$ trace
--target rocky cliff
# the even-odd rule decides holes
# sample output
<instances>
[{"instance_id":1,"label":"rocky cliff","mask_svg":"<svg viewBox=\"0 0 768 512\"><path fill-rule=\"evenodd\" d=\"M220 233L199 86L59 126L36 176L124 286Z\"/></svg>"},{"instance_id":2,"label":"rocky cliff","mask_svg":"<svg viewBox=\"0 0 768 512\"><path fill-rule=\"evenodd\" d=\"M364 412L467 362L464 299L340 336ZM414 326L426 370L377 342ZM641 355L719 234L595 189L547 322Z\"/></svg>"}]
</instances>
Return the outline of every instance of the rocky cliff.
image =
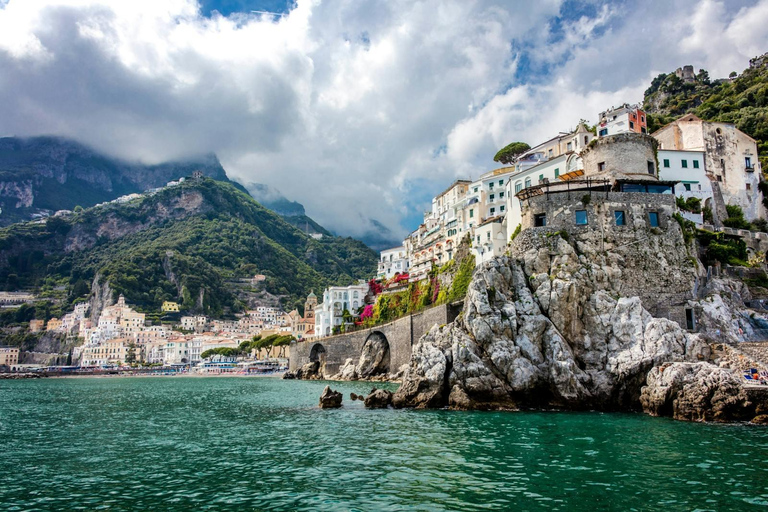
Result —
<instances>
[{"instance_id":1,"label":"rocky cliff","mask_svg":"<svg viewBox=\"0 0 768 512\"><path fill-rule=\"evenodd\" d=\"M708 337L714 338L718 329L730 333L752 328L762 317L744 313L738 285L717 279L703 284L698 265L687 252L679 228L673 221L665 231L609 233L586 229L573 236L542 227L524 231L511 246L510 254L487 263L476 271L464 303L464 312L453 324L434 328L414 347L411 361L392 403L398 407L449 407L459 409L565 408L570 409L637 410L642 406L640 397L651 370L667 362L701 363L714 369ZM698 311L702 334L692 334L668 318L653 316L648 309L663 311L672 317L685 306ZM726 420L726 414L701 417Z\"/></svg>"}]
</instances>

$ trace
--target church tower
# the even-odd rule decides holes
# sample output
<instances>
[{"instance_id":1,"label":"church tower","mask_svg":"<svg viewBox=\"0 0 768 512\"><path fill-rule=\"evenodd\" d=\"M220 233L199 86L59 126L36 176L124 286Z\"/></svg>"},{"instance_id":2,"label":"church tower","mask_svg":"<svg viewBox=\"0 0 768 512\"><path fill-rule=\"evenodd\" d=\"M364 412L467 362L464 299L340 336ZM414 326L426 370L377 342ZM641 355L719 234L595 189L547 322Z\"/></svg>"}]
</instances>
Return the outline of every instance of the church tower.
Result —
<instances>
[{"instance_id":1,"label":"church tower","mask_svg":"<svg viewBox=\"0 0 768 512\"><path fill-rule=\"evenodd\" d=\"M304 318L307 320L313 320L315 316L315 309L317 305L317 298L315 294L311 291L307 298L305 302L304 309Z\"/></svg>"}]
</instances>

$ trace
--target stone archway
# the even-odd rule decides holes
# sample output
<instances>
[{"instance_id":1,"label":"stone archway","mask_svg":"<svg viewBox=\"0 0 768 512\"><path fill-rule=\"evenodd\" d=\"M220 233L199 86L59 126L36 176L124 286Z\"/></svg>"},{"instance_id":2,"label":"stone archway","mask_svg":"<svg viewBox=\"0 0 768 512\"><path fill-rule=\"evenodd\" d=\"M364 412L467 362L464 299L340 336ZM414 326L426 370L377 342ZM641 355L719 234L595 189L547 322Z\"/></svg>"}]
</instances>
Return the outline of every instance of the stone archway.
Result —
<instances>
[{"instance_id":1,"label":"stone archway","mask_svg":"<svg viewBox=\"0 0 768 512\"><path fill-rule=\"evenodd\" d=\"M317 343L312 346L310 353L310 362L316 362L316 361L320 362L321 366L324 365L326 357L326 349L321 343Z\"/></svg>"},{"instance_id":2,"label":"stone archway","mask_svg":"<svg viewBox=\"0 0 768 512\"><path fill-rule=\"evenodd\" d=\"M385 335L379 331L373 331L367 338L363 346L357 368L358 375L362 378L366 378L378 375L387 374L390 372L390 345Z\"/></svg>"}]
</instances>

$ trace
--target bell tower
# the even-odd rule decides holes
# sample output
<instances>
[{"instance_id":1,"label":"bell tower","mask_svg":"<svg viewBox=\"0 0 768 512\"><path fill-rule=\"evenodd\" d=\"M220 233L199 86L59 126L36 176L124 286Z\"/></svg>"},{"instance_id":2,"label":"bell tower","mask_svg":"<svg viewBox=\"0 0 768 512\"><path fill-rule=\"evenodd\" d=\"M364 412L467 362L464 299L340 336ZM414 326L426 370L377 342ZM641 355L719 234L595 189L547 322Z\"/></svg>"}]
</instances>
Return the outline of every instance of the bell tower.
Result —
<instances>
[{"instance_id":1,"label":"bell tower","mask_svg":"<svg viewBox=\"0 0 768 512\"><path fill-rule=\"evenodd\" d=\"M314 319L315 315L315 309L317 305L317 298L315 294L311 291L307 298L305 302L304 309L304 318L308 320Z\"/></svg>"}]
</instances>

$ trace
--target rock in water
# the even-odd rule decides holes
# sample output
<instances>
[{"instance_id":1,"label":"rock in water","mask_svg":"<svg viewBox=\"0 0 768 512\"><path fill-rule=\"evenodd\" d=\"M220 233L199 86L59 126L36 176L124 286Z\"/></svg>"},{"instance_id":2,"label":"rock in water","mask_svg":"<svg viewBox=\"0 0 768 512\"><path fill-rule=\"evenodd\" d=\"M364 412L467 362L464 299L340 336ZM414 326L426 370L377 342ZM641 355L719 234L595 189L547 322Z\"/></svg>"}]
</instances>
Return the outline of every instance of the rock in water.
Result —
<instances>
[{"instance_id":1,"label":"rock in water","mask_svg":"<svg viewBox=\"0 0 768 512\"><path fill-rule=\"evenodd\" d=\"M358 399L358 395L355 393L350 393L350 398L353 402L354 401Z\"/></svg>"},{"instance_id":2,"label":"rock in water","mask_svg":"<svg viewBox=\"0 0 768 512\"><path fill-rule=\"evenodd\" d=\"M316 380L322 378L320 371L320 365L319 361L314 361L304 365L295 372L295 378L305 380Z\"/></svg>"},{"instance_id":3,"label":"rock in water","mask_svg":"<svg viewBox=\"0 0 768 512\"><path fill-rule=\"evenodd\" d=\"M755 409L739 379L732 371L707 363L683 363L677 362L654 368L649 372L647 379L648 385L643 388L640 400L645 412L654 416L670 416L678 420L701 421L740 421L752 419L755 415Z\"/></svg>"},{"instance_id":4,"label":"rock in water","mask_svg":"<svg viewBox=\"0 0 768 512\"><path fill-rule=\"evenodd\" d=\"M340 408L342 405L342 401L343 397L341 393L330 389L330 386L326 386L320 396L319 403L320 408Z\"/></svg>"},{"instance_id":5,"label":"rock in water","mask_svg":"<svg viewBox=\"0 0 768 512\"><path fill-rule=\"evenodd\" d=\"M287 371L283 374L282 379L296 379L296 375L295 372L289 371Z\"/></svg>"},{"instance_id":6,"label":"rock in water","mask_svg":"<svg viewBox=\"0 0 768 512\"><path fill-rule=\"evenodd\" d=\"M389 371L390 359L390 354L388 342L381 334L374 332L369 336L364 345L356 369L356 373L362 378L369 378L376 375L385 374Z\"/></svg>"},{"instance_id":7,"label":"rock in water","mask_svg":"<svg viewBox=\"0 0 768 512\"><path fill-rule=\"evenodd\" d=\"M392 399L393 395L391 391L380 389L374 389L369 395L365 397L364 402L366 408L386 408L392 403Z\"/></svg>"}]
</instances>

